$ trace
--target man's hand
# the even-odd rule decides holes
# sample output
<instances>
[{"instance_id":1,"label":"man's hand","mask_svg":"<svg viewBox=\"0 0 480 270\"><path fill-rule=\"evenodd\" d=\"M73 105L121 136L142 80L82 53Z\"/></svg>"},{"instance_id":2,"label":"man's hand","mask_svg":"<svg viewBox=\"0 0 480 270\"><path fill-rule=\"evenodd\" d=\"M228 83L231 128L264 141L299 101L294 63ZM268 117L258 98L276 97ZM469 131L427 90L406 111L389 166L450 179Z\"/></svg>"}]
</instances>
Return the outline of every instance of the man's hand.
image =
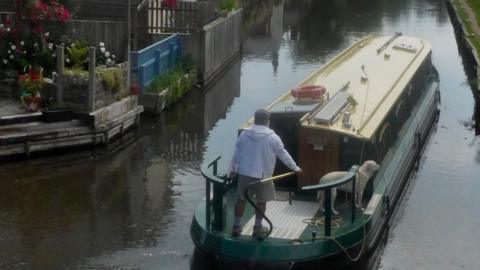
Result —
<instances>
[{"instance_id":1,"label":"man's hand","mask_svg":"<svg viewBox=\"0 0 480 270\"><path fill-rule=\"evenodd\" d=\"M297 175L301 175L303 172L304 171L300 168L296 171L295 172Z\"/></svg>"}]
</instances>

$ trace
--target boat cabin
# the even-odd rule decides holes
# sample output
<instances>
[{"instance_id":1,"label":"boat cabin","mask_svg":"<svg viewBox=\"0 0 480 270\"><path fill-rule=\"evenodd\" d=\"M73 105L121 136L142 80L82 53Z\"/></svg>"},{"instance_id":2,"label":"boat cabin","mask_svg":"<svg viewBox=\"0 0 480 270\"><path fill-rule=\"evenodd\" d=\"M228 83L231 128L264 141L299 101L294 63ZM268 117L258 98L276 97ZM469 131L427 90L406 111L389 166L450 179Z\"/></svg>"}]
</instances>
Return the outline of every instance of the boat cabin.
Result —
<instances>
[{"instance_id":1,"label":"boat cabin","mask_svg":"<svg viewBox=\"0 0 480 270\"><path fill-rule=\"evenodd\" d=\"M437 76L431 62L431 46L420 39L398 35L379 37L370 36L363 39L307 78L296 87L272 103L267 109L271 114L271 126L282 139L286 148L304 171L296 180L296 176L276 182L277 186L299 189L304 186L317 184L322 176L333 171L346 171L354 164L359 164L365 160L376 160L380 165L401 132L402 127L426 86L433 76ZM322 95L311 98L306 97L298 98L292 91L301 88L309 88L313 86L321 87L326 90ZM275 175L289 170L278 160ZM252 123L254 119L250 119L244 128Z\"/></svg>"}]
</instances>

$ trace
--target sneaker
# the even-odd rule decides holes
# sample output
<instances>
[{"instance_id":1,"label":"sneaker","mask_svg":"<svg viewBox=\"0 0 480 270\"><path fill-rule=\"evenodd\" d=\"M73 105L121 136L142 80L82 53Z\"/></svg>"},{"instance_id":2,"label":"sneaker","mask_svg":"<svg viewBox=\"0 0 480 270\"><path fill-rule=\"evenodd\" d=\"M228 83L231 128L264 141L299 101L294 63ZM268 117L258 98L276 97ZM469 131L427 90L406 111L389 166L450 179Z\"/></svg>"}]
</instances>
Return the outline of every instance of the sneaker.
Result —
<instances>
[{"instance_id":1,"label":"sneaker","mask_svg":"<svg viewBox=\"0 0 480 270\"><path fill-rule=\"evenodd\" d=\"M253 229L253 233L252 236L260 240L263 240L266 236L269 230L268 231L268 227L261 225L255 225Z\"/></svg>"},{"instance_id":2,"label":"sneaker","mask_svg":"<svg viewBox=\"0 0 480 270\"><path fill-rule=\"evenodd\" d=\"M242 227L240 226L233 226L232 231L232 237L236 237L240 236L240 235L242 231Z\"/></svg>"}]
</instances>

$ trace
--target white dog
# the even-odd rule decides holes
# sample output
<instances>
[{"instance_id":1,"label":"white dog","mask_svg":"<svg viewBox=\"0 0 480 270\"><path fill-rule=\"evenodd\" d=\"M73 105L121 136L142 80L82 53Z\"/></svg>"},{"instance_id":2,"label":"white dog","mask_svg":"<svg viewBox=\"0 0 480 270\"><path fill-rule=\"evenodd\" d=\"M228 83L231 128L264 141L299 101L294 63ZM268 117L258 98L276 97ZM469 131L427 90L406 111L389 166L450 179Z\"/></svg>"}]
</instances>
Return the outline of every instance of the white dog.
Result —
<instances>
[{"instance_id":1,"label":"white dog","mask_svg":"<svg viewBox=\"0 0 480 270\"><path fill-rule=\"evenodd\" d=\"M355 203L358 208L362 208L362 200L363 194L365 187L369 180L380 167L375 161L371 160L367 160L360 166L358 170L356 175L355 186ZM339 171L335 172L332 172L325 175L320 179L319 183L327 183L335 180L345 176L349 172L343 171ZM336 197L337 193L336 188L332 188L332 192L331 207L333 213L338 215L338 211L334 210L334 204ZM317 198L319 201L322 211L324 211L324 191L317 191ZM347 192L351 192L351 182L347 182L349 183L338 187L342 190Z\"/></svg>"}]
</instances>

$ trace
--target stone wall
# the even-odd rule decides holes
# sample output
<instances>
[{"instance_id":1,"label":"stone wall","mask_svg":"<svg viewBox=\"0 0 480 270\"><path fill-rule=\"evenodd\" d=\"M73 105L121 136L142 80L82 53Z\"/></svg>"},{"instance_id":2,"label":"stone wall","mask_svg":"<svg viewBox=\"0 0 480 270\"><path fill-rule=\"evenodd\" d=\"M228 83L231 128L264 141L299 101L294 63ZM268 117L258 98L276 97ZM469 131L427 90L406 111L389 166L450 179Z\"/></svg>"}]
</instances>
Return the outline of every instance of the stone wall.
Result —
<instances>
[{"instance_id":1,"label":"stone wall","mask_svg":"<svg viewBox=\"0 0 480 270\"><path fill-rule=\"evenodd\" d=\"M64 76L63 83L64 88L63 95L63 99L64 107L71 109L77 112L90 112L110 105L115 102L120 100L124 97L128 96L129 90L127 87L127 65L123 63L110 68L97 68L95 74L95 85L94 89L95 97L95 108L91 109L89 106L89 76L87 71L66 71ZM109 84L106 77L113 78L113 86L111 79Z\"/></svg>"},{"instance_id":2,"label":"stone wall","mask_svg":"<svg viewBox=\"0 0 480 270\"><path fill-rule=\"evenodd\" d=\"M1 80L0 81L0 98L10 98L14 96L14 90L13 92L15 81L14 79L3 79Z\"/></svg>"},{"instance_id":3,"label":"stone wall","mask_svg":"<svg viewBox=\"0 0 480 270\"><path fill-rule=\"evenodd\" d=\"M123 63L111 68L106 68L102 70L97 70L96 74L95 91L95 108L96 110L107 106L115 102L120 100L120 99L129 95L129 90L127 87L127 72L128 72L126 63ZM102 72L107 71L107 72L116 70L120 69L120 78L116 78L119 82L118 88L117 90L109 88L108 86L102 78Z\"/></svg>"},{"instance_id":4,"label":"stone wall","mask_svg":"<svg viewBox=\"0 0 480 270\"><path fill-rule=\"evenodd\" d=\"M63 94L63 107L70 109L76 112L86 112L89 110L88 97L89 93L88 88L88 72L84 71L69 71L67 70L64 75L63 82L64 93Z\"/></svg>"}]
</instances>

